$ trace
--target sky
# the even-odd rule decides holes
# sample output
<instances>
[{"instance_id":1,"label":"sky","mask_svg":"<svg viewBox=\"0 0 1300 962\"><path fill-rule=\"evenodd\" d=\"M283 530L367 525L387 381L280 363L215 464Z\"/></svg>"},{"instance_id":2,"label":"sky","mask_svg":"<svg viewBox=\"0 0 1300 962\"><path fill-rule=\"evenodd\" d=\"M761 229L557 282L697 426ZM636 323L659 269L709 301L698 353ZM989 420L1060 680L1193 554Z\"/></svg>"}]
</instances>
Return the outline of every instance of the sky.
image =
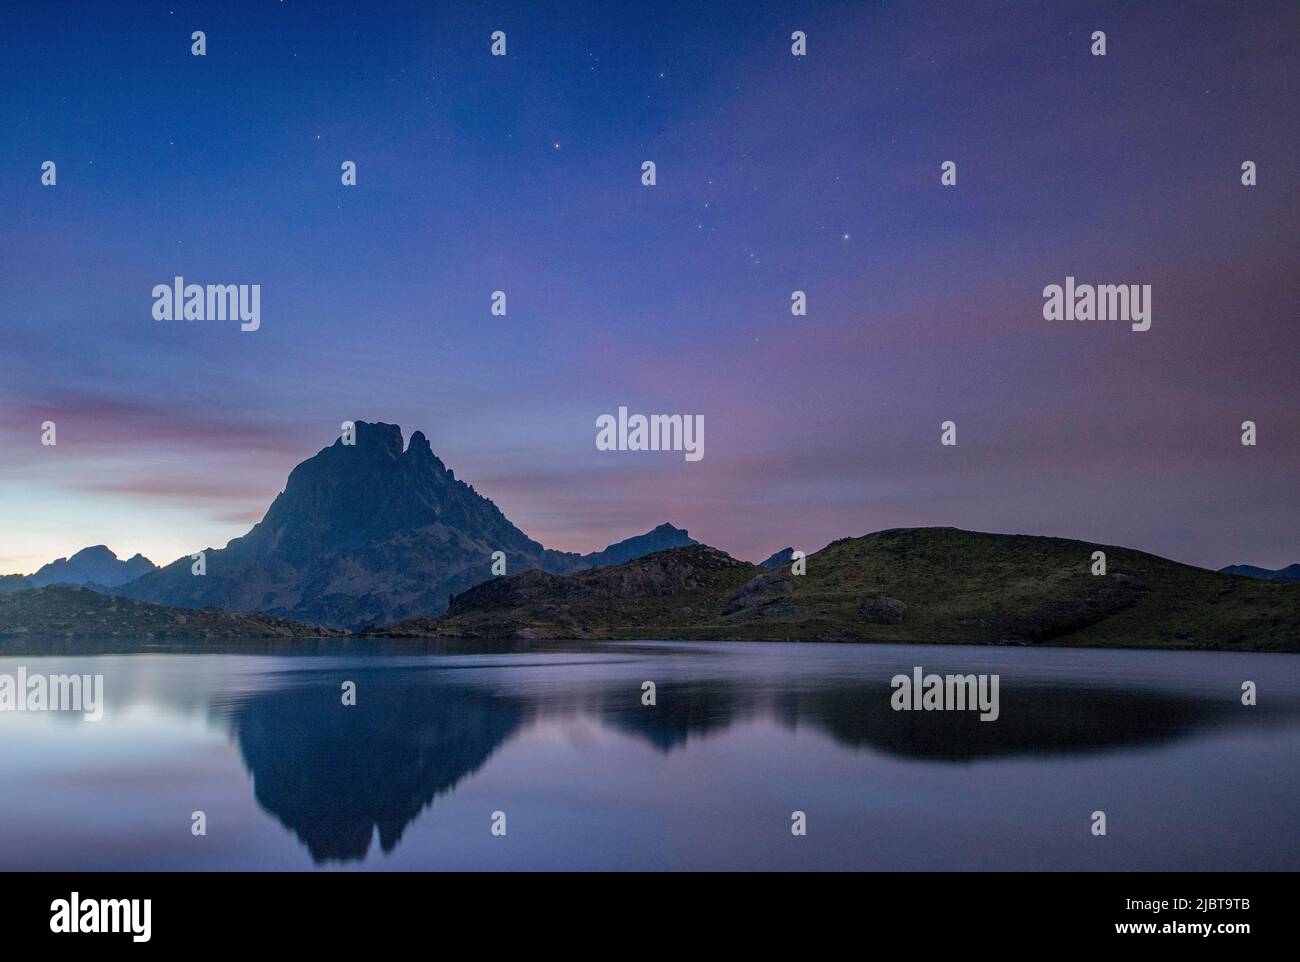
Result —
<instances>
[{"instance_id":1,"label":"sky","mask_svg":"<svg viewBox=\"0 0 1300 962\"><path fill-rule=\"evenodd\" d=\"M1300 562L1300 409L1298 393L1300 7L1293 2L1223 3L367 3L230 1L26 4L5 13L0 44L0 572L26 572L92 543L163 562L241 535L262 516L294 465L332 443L343 420L381 420L424 432L443 461L546 547L586 552L668 521L748 561L894 526L943 525L1126 545L1201 566ZM1044 321L1043 289L1070 276L1082 283L1151 284L1152 328L1134 333L1124 321ZM194 283L261 285L261 329L243 333L235 321L155 321L151 290L179 275ZM596 419L618 410L704 416L706 455L596 450ZM807 292L807 316L791 316L793 290ZM507 316L489 313L494 290L507 292ZM492 31L506 32L506 57L490 55ZM1257 445L1240 444L1242 421L1256 421ZM939 444L944 420L957 423L957 445ZM791 55L792 31L806 32L807 56ZM56 161L57 186L41 185L43 161ZM1093 30L1106 31L1106 56L1091 55ZM1244 160L1257 163L1257 186L1241 185ZM192 31L206 32L206 56L191 55ZM42 422L57 424L57 445L41 445ZM340 183L345 160L357 163L356 186ZM939 181L946 160L957 164L956 187ZM640 183L645 160L656 163L656 185Z\"/></svg>"}]
</instances>

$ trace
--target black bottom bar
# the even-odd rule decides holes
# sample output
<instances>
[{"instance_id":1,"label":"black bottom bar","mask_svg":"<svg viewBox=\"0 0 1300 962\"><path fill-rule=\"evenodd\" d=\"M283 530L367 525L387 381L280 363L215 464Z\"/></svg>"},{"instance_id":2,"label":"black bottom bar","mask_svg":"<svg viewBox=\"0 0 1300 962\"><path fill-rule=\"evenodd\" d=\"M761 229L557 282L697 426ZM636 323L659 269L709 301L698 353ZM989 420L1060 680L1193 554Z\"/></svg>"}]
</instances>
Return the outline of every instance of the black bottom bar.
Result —
<instances>
[{"instance_id":1,"label":"black bottom bar","mask_svg":"<svg viewBox=\"0 0 1300 962\"><path fill-rule=\"evenodd\" d=\"M515 943L528 948L601 944L678 951L689 937L772 948L771 939L815 939L841 935L864 947L880 939L905 938L921 949L960 945L968 949L1098 943L1185 946L1194 943L1229 949L1282 938L1295 925L1283 917L1291 909L1294 874L1088 874L558 874L326 873L126 874L0 874L0 915L7 947L37 943L47 948L204 949L281 945L330 951L350 946L372 949L404 937L445 952L447 936L465 937L491 951ZM53 932L56 928L116 927L119 932ZM135 941L146 930L143 901L148 899L148 941ZM73 892L78 910L73 924Z\"/></svg>"}]
</instances>

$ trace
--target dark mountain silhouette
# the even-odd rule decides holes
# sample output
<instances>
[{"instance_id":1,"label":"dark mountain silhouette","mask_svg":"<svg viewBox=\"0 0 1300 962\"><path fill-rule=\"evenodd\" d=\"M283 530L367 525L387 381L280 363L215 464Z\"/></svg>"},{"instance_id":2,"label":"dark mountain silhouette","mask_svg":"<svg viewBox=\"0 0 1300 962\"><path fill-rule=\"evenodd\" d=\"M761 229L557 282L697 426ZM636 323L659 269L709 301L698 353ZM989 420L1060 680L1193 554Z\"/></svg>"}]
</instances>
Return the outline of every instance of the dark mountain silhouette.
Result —
<instances>
[{"instance_id":1,"label":"dark mountain silhouette","mask_svg":"<svg viewBox=\"0 0 1300 962\"><path fill-rule=\"evenodd\" d=\"M114 588L129 582L157 568L154 563L138 554L125 561L120 561L114 552L103 544L84 548L68 558L60 558L42 567L35 573L27 577L25 587L42 587L54 585L81 585Z\"/></svg>"},{"instance_id":2,"label":"dark mountain silhouette","mask_svg":"<svg viewBox=\"0 0 1300 962\"><path fill-rule=\"evenodd\" d=\"M582 557L583 563L590 566L618 565L655 552L672 548L689 546L698 544L685 530L677 528L668 523L663 523L645 534L626 539L611 545L602 551L588 554Z\"/></svg>"},{"instance_id":3,"label":"dark mountain silhouette","mask_svg":"<svg viewBox=\"0 0 1300 962\"><path fill-rule=\"evenodd\" d=\"M194 575L192 558L184 557L125 586L119 592L130 597L179 607L213 606L347 628L442 613L452 596L492 577L492 554L503 551L508 573L537 569L560 574L607 562L592 559L633 556L666 543L691 543L685 532L667 525L589 556L546 549L510 522L494 503L457 478L432 451L424 434L416 431L404 451L401 428L393 424L358 422L353 446L339 441L295 467L261 522L222 549L205 550L205 575Z\"/></svg>"},{"instance_id":4,"label":"dark mountain silhouette","mask_svg":"<svg viewBox=\"0 0 1300 962\"><path fill-rule=\"evenodd\" d=\"M1248 565L1232 565L1219 569L1220 573L1230 574L1270 581L1295 582L1300 581L1300 562L1280 569L1274 570Z\"/></svg>"}]
</instances>

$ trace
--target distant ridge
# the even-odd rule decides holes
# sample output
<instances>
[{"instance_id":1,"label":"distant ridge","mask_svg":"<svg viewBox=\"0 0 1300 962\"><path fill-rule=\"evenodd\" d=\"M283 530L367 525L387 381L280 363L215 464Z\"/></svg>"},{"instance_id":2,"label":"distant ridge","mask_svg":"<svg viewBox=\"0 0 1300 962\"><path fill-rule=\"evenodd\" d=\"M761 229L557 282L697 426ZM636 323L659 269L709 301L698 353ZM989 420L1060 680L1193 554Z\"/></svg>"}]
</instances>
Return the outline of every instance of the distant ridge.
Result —
<instances>
[{"instance_id":1,"label":"distant ridge","mask_svg":"<svg viewBox=\"0 0 1300 962\"><path fill-rule=\"evenodd\" d=\"M121 561L111 549L102 544L83 548L67 558L60 558L43 566L30 576L6 576L10 590L57 585L69 585L105 588L115 588L156 569L156 565L138 553L126 561Z\"/></svg>"},{"instance_id":2,"label":"distant ridge","mask_svg":"<svg viewBox=\"0 0 1300 962\"><path fill-rule=\"evenodd\" d=\"M1220 573L1231 574L1269 581L1296 582L1300 581L1300 562L1280 569L1274 570L1248 565L1233 565L1220 569Z\"/></svg>"}]
</instances>

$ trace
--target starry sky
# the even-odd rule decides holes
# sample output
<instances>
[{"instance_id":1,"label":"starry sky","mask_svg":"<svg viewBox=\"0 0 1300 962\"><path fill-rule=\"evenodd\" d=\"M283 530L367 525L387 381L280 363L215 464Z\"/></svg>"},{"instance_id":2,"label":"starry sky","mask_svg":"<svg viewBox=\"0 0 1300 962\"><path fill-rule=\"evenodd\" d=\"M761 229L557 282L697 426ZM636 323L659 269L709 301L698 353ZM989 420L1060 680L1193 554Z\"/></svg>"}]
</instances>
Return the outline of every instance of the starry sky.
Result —
<instances>
[{"instance_id":1,"label":"starry sky","mask_svg":"<svg viewBox=\"0 0 1300 962\"><path fill-rule=\"evenodd\" d=\"M1293 2L1013 3L347 3L229 1L26 4L6 12L0 39L0 572L26 572L90 543L163 562L243 534L265 511L293 465L331 443L344 419L381 420L424 431L442 460L547 547L587 552L667 520L744 559L895 526L944 525L1119 543L1206 567L1300 562L1300 410L1298 391L1300 7ZM1045 322L1042 289L1070 275L1082 282L1152 284L1152 330L1134 334L1124 322ZM594 419L623 405L635 412L704 415L706 457L596 451ZM151 289L179 274L194 283L260 283L262 330L245 334L232 322L153 320ZM790 316L790 291L807 291L808 316ZM508 316L490 316L491 291L507 291ZM507 32L507 57L489 55L491 31ZM957 422L957 447L939 445L941 421ZM807 32L808 56L790 55L791 31ZM1258 186L1241 186L1241 161L1257 162ZM1258 423L1258 446L1240 445L1244 419ZM958 186L940 186L943 161L957 162ZM191 31L206 31L207 56L191 56ZM342 161L357 162L357 187L340 184ZM57 447L39 444L44 420L57 422ZM1092 31L1107 32L1107 56L1090 55ZM39 183L44 160L57 162L57 187ZM642 161L657 163L657 186L641 186Z\"/></svg>"}]
</instances>

